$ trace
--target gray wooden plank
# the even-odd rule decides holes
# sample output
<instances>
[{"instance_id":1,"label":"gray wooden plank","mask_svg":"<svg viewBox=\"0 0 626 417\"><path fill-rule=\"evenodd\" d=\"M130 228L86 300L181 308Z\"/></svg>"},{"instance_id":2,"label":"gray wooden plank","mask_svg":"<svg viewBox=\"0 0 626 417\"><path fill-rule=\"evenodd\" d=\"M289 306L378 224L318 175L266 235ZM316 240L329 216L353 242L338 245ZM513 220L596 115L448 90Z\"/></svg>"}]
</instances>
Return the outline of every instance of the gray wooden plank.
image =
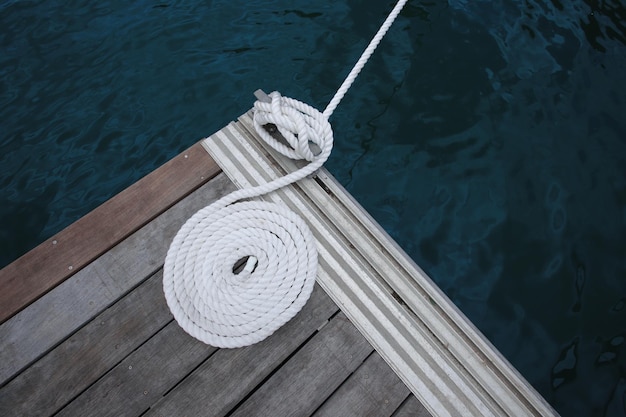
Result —
<instances>
[{"instance_id":1,"label":"gray wooden plank","mask_svg":"<svg viewBox=\"0 0 626 417\"><path fill-rule=\"evenodd\" d=\"M338 416L347 417L353 416L358 417L370 416L385 417L392 415L397 408L404 402L410 394L409 390L378 353L374 352L367 359L350 377L346 382L342 384L324 404L315 412L314 417L334 417Z\"/></svg>"},{"instance_id":2,"label":"gray wooden plank","mask_svg":"<svg viewBox=\"0 0 626 417\"><path fill-rule=\"evenodd\" d=\"M431 417L431 415L428 411L420 402L414 395L410 395L405 401L396 411L393 415L393 417Z\"/></svg>"},{"instance_id":3,"label":"gray wooden plank","mask_svg":"<svg viewBox=\"0 0 626 417\"><path fill-rule=\"evenodd\" d=\"M162 264L172 238L186 220L194 213L235 188L223 173L212 180L87 266L70 279L64 282L0 326L0 387L31 363L41 356L114 302L120 297L158 269Z\"/></svg>"},{"instance_id":4,"label":"gray wooden plank","mask_svg":"<svg viewBox=\"0 0 626 417\"><path fill-rule=\"evenodd\" d=\"M307 416L312 414L363 362L374 349L370 345L343 313L339 313L325 326L301 349L280 368L239 407L232 413L232 417L251 416Z\"/></svg>"},{"instance_id":5,"label":"gray wooden plank","mask_svg":"<svg viewBox=\"0 0 626 417\"><path fill-rule=\"evenodd\" d=\"M95 384L55 416L61 417L80 416L102 416L128 417L139 416L217 349L195 339L183 331L173 320L162 330L124 360Z\"/></svg>"},{"instance_id":6,"label":"gray wooden plank","mask_svg":"<svg viewBox=\"0 0 626 417\"><path fill-rule=\"evenodd\" d=\"M45 416L52 415L78 394L86 389L125 357L173 319L162 295L162 273L159 272L110 308L105 311L11 381L0 390L0 415Z\"/></svg>"},{"instance_id":7,"label":"gray wooden plank","mask_svg":"<svg viewBox=\"0 0 626 417\"><path fill-rule=\"evenodd\" d=\"M322 325L334 314L338 311L337 307L317 284L302 311L270 337L257 344L237 349L220 349L153 407L145 416L223 416L228 413L297 349Z\"/></svg>"}]
</instances>

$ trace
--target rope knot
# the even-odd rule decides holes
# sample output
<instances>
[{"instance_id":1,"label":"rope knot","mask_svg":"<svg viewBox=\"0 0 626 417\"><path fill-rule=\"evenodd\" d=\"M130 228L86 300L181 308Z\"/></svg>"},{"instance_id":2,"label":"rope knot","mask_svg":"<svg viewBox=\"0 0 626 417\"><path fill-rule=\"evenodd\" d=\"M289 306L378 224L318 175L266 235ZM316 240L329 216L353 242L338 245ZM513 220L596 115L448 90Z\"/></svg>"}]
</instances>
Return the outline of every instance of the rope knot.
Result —
<instances>
[{"instance_id":1,"label":"rope knot","mask_svg":"<svg viewBox=\"0 0 626 417\"><path fill-rule=\"evenodd\" d=\"M269 96L271 102L259 101L254 102L254 121L255 129L262 139L278 152L292 159L312 161L320 159L326 160L331 152L333 139L331 125L323 114L313 107L292 98L284 97L278 92L272 92ZM272 123L282 135L287 143L278 140L268 133L262 126Z\"/></svg>"}]
</instances>

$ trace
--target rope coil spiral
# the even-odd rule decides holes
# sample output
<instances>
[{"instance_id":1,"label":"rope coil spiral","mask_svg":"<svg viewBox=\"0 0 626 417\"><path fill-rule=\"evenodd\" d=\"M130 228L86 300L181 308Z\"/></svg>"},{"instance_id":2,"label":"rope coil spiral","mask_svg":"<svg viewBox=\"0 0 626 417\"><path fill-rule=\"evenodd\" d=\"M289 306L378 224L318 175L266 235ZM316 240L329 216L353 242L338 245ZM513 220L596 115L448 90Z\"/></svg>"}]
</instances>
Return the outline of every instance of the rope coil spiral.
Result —
<instances>
[{"instance_id":1,"label":"rope coil spiral","mask_svg":"<svg viewBox=\"0 0 626 417\"><path fill-rule=\"evenodd\" d=\"M179 325L192 336L205 343L218 347L234 348L253 344L265 339L299 312L311 295L317 273L317 252L315 240L305 221L282 205L250 199L269 193L306 177L318 170L330 156L333 144L333 133L328 119L339 102L407 0L400 0L331 101L323 114L316 109L297 100L281 96L278 92L271 93L269 102L255 101L253 122L256 131L263 140L278 152L292 159L301 159L311 162L298 170L265 184L232 192L194 214L177 233L166 255L163 272L163 289L168 306ZM268 124L274 124L288 144L278 141L263 128ZM319 148L319 152L313 151L312 144Z\"/></svg>"},{"instance_id":2,"label":"rope coil spiral","mask_svg":"<svg viewBox=\"0 0 626 417\"><path fill-rule=\"evenodd\" d=\"M264 339L284 324L304 306L312 291L317 269L317 251L314 238L306 224L298 215L280 205L260 201L243 202L220 208L208 206L191 217L176 236L172 245L181 248L168 254L168 277L163 284L169 307L177 321L190 335L210 345L230 348L248 345ZM233 265L247 257L246 267L240 272L233 271ZM203 254L199 258L194 253Z\"/></svg>"}]
</instances>

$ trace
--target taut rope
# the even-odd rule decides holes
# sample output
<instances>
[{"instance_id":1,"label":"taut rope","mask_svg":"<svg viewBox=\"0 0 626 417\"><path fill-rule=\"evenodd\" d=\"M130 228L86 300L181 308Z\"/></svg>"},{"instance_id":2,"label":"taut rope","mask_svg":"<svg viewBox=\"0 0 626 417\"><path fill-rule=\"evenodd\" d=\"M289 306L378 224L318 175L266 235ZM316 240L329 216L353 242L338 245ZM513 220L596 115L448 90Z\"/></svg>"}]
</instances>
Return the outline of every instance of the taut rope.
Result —
<instances>
[{"instance_id":1,"label":"taut rope","mask_svg":"<svg viewBox=\"0 0 626 417\"><path fill-rule=\"evenodd\" d=\"M270 102L257 101L254 105L254 125L259 136L277 151L290 158L308 160L309 164L298 170L265 184L235 191L197 212L184 224L175 237L167 253L164 265L163 282L166 301L179 325L192 336L210 345L229 348L249 345L265 339L299 312L310 296L314 285L317 269L317 252L315 240L305 222L297 215L281 205L257 200L237 202L269 193L299 180L313 173L323 165L331 153L333 142L333 133L328 119L354 81L407 1L399 0L323 113L300 101L285 97L276 92L269 94ZM289 146L274 139L262 126L273 123L287 141ZM316 154L311 149L312 142L321 150Z\"/></svg>"}]
</instances>

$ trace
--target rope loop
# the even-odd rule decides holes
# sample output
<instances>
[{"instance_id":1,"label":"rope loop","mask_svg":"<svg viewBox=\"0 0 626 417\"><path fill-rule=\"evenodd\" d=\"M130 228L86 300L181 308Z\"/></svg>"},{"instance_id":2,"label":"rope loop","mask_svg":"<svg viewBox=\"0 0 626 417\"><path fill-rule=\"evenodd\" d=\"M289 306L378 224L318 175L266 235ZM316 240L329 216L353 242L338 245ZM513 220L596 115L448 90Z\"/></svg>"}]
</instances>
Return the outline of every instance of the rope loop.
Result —
<instances>
[{"instance_id":1,"label":"rope loop","mask_svg":"<svg viewBox=\"0 0 626 417\"><path fill-rule=\"evenodd\" d=\"M323 157L325 153L329 155L332 148L332 129L326 117L315 108L307 104L288 97L284 97L276 91L269 94L271 102L255 101L254 106L254 127L263 140L278 152L292 159L300 160L304 159L310 162ZM269 134L262 126L272 123L286 140L288 144L282 143ZM315 153L311 148L311 144L315 144L320 150Z\"/></svg>"}]
</instances>

